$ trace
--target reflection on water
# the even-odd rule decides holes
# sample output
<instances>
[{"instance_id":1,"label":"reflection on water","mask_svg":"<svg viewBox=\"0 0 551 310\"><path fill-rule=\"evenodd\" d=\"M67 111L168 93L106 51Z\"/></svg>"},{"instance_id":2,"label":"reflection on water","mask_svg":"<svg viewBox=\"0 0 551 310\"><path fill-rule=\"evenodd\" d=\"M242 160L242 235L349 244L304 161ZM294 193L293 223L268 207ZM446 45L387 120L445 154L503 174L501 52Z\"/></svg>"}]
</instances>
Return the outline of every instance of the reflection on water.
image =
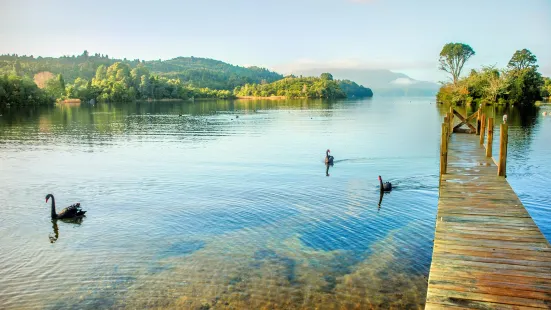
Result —
<instances>
[{"instance_id":1,"label":"reflection on water","mask_svg":"<svg viewBox=\"0 0 551 310\"><path fill-rule=\"evenodd\" d=\"M438 192L438 153L441 120L446 109L429 104L432 98L409 99L377 98L363 101L211 101L65 106L22 111L6 110L0 120L0 197L6 197L0 211L0 308L183 308L188 309L423 308L431 253ZM495 115L509 114L510 134L509 180L546 235L551 235L550 211L545 204L551 197L543 189L551 173L543 159L550 150L551 118L540 119L541 110L520 115L516 110L496 108ZM63 198L58 204L80 201L88 211L85 222L75 223L51 220L49 211L38 204L46 191ZM381 193L377 175L389 175L396 190L384 197ZM320 172L326 146L339 155L334 166L325 165L325 176Z\"/></svg>"},{"instance_id":2,"label":"reflection on water","mask_svg":"<svg viewBox=\"0 0 551 310\"><path fill-rule=\"evenodd\" d=\"M378 205L379 209L380 209L385 193L383 190L380 190L380 195Z\"/></svg>"},{"instance_id":3,"label":"reflection on water","mask_svg":"<svg viewBox=\"0 0 551 310\"><path fill-rule=\"evenodd\" d=\"M50 242L52 243L56 242L59 237L59 230L57 224L57 219L52 219L53 236L51 233L49 236Z\"/></svg>"},{"instance_id":4,"label":"reflection on water","mask_svg":"<svg viewBox=\"0 0 551 310\"><path fill-rule=\"evenodd\" d=\"M49 237L50 243L55 243L59 238L59 232L58 221L68 224L73 224L74 227L82 224L83 218L84 217L75 217L77 218L59 219L51 219L52 224L53 234L49 234Z\"/></svg>"},{"instance_id":5,"label":"reflection on water","mask_svg":"<svg viewBox=\"0 0 551 310\"><path fill-rule=\"evenodd\" d=\"M333 164L326 163L325 166L326 166L326 170L325 172L326 176L330 176L329 171L330 167L334 166L333 165Z\"/></svg>"}]
</instances>

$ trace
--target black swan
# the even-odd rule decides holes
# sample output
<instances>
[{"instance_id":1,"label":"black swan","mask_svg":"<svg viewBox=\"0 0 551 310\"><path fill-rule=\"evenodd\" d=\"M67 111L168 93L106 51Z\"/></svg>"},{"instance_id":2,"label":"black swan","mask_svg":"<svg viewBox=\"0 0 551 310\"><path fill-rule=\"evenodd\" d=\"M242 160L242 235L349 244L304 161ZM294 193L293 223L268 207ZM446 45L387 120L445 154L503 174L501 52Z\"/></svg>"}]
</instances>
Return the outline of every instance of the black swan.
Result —
<instances>
[{"instance_id":1,"label":"black swan","mask_svg":"<svg viewBox=\"0 0 551 310\"><path fill-rule=\"evenodd\" d=\"M328 148L326 152L325 163L328 164L332 165L334 160L334 157L330 155L329 156L330 151Z\"/></svg>"},{"instance_id":2,"label":"black swan","mask_svg":"<svg viewBox=\"0 0 551 310\"><path fill-rule=\"evenodd\" d=\"M49 193L46 197L46 202L48 202L49 198L52 198L51 211L51 217L54 219L66 219L70 218L81 217L85 215L86 211L81 210L80 205L80 203L76 203L64 209L58 214L56 213L55 206L55 199L53 195Z\"/></svg>"},{"instance_id":3,"label":"black swan","mask_svg":"<svg viewBox=\"0 0 551 310\"><path fill-rule=\"evenodd\" d=\"M383 183L381 176L379 176L380 186L381 191L387 192L392 190L392 184L389 182L387 182Z\"/></svg>"}]
</instances>

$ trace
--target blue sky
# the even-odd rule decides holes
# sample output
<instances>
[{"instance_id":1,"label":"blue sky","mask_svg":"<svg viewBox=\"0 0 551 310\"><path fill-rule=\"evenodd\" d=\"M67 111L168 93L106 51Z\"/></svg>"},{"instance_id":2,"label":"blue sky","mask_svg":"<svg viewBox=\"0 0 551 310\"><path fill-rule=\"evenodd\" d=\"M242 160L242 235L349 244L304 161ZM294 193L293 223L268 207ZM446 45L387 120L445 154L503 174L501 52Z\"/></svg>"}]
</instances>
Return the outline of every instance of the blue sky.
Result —
<instances>
[{"instance_id":1,"label":"blue sky","mask_svg":"<svg viewBox=\"0 0 551 310\"><path fill-rule=\"evenodd\" d=\"M435 81L443 80L447 77L437 69L439 52L446 42L463 42L471 45L477 53L468 64L468 68L494 64L505 66L516 49L529 48L538 58L541 72L551 76L551 0L464 0L460 1L432 0L290 0L268 1L259 0L141 1L98 0L94 1L56 0L1 0L0 13L0 53L14 53L31 55L52 56L79 54L85 49L92 53L103 53L115 58L167 59L179 56L192 56L213 58L240 65L260 65L285 73L303 68L320 67L340 67L386 69L408 74L413 78Z\"/></svg>"}]
</instances>

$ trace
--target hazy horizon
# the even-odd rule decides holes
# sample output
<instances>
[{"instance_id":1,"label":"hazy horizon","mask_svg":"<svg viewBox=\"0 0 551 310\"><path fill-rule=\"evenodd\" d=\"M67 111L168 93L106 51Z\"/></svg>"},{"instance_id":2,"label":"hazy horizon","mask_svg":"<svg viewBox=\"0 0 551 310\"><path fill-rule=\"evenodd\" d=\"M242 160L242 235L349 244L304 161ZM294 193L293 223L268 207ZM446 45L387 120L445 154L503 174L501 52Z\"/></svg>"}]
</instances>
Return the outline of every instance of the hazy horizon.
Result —
<instances>
[{"instance_id":1,"label":"hazy horizon","mask_svg":"<svg viewBox=\"0 0 551 310\"><path fill-rule=\"evenodd\" d=\"M154 3L130 1L109 2L104 0L96 1L93 5L60 0L49 3L32 0L16 1L8 0L3 3L0 13L0 38L5 44L0 45L0 53L54 57L80 54L85 50L94 53L108 54L111 58L155 60L187 56L210 58L241 66L260 66L284 74L315 68L385 69L406 74L415 79L436 82L448 79L438 68L438 55L443 45L449 42L463 42L471 45L477 54L466 64L465 71L485 65L504 67L515 51L524 48L529 49L537 56L541 74L551 76L551 43L547 38L551 37L551 20L546 16L551 10L551 1L535 0L528 6L519 1L463 1L461 6L446 7L435 0L427 0L414 3L403 0L313 0L294 2L287 0L262 4L247 0L230 3L214 0L197 3L180 3L172 0Z\"/></svg>"}]
</instances>

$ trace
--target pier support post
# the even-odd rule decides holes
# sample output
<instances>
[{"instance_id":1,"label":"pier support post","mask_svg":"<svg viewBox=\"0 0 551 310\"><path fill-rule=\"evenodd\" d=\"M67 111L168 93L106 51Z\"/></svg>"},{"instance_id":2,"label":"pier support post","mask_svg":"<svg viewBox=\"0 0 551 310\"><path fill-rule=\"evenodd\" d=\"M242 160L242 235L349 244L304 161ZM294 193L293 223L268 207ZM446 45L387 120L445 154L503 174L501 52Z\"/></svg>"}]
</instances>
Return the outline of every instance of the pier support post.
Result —
<instances>
[{"instance_id":1,"label":"pier support post","mask_svg":"<svg viewBox=\"0 0 551 310\"><path fill-rule=\"evenodd\" d=\"M450 126L449 127L449 135L450 137L453 132L454 118L454 110L453 106L450 106L449 117L449 122Z\"/></svg>"},{"instance_id":2,"label":"pier support post","mask_svg":"<svg viewBox=\"0 0 551 310\"><path fill-rule=\"evenodd\" d=\"M492 157L492 150L493 138L493 134L494 118L490 117L488 120L488 127L487 132L488 136L486 150L486 157Z\"/></svg>"},{"instance_id":3,"label":"pier support post","mask_svg":"<svg viewBox=\"0 0 551 310\"><path fill-rule=\"evenodd\" d=\"M480 108L477 112L476 121L476 135L479 135L480 134L481 124L480 119L481 111Z\"/></svg>"},{"instance_id":4,"label":"pier support post","mask_svg":"<svg viewBox=\"0 0 551 310\"><path fill-rule=\"evenodd\" d=\"M485 132L486 120L486 115L484 114L482 114L481 120L480 137L480 145L484 145Z\"/></svg>"},{"instance_id":5,"label":"pier support post","mask_svg":"<svg viewBox=\"0 0 551 310\"><path fill-rule=\"evenodd\" d=\"M507 154L508 132L508 125L505 123L500 125L500 152L499 161L498 172L498 176L502 176L506 177L506 164Z\"/></svg>"},{"instance_id":6,"label":"pier support post","mask_svg":"<svg viewBox=\"0 0 551 310\"><path fill-rule=\"evenodd\" d=\"M440 175L446 174L447 170L447 164L448 144L448 137L449 139L448 133L449 129L447 121L447 119L446 118L444 122L442 125L441 146L440 155Z\"/></svg>"}]
</instances>

